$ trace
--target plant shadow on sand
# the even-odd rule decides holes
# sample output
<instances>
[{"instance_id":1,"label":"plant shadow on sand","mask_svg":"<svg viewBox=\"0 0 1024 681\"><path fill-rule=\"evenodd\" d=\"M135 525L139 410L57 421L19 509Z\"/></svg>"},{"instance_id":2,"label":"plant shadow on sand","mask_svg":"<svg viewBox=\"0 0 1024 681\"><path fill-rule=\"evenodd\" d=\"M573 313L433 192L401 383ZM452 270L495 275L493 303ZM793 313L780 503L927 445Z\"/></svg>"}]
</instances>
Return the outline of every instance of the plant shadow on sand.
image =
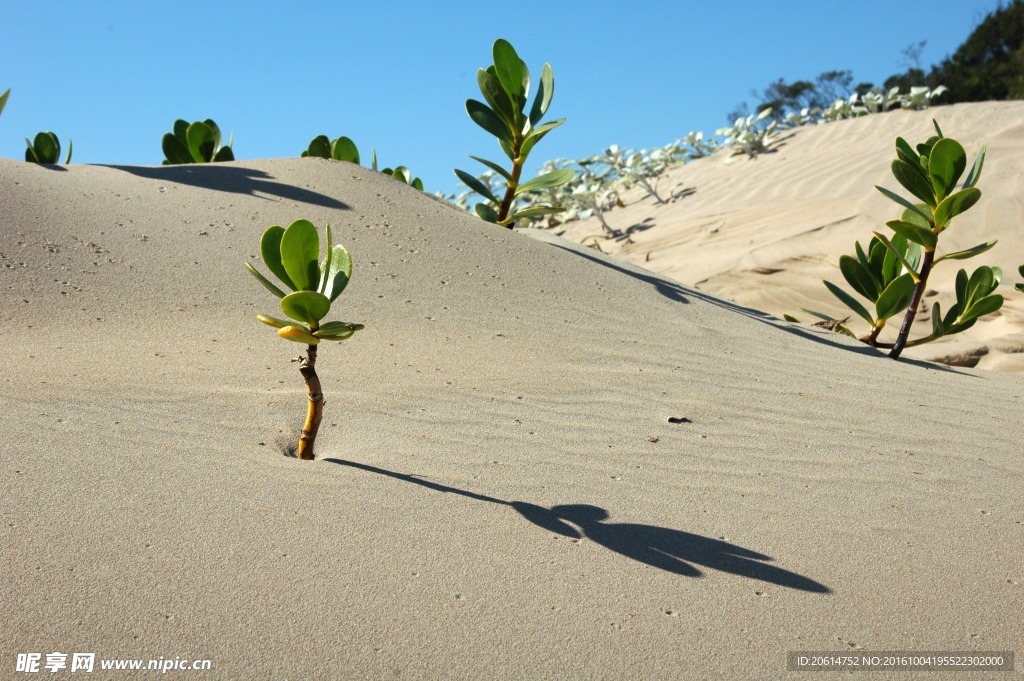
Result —
<instances>
[{"instance_id":1,"label":"plant shadow on sand","mask_svg":"<svg viewBox=\"0 0 1024 681\"><path fill-rule=\"evenodd\" d=\"M328 208L349 210L350 206L332 197L309 190L274 181L274 177L265 171L239 166L217 163L159 166L135 166L113 165L108 167L146 178L195 186L206 189L250 195L263 194Z\"/></svg>"},{"instance_id":2,"label":"plant shadow on sand","mask_svg":"<svg viewBox=\"0 0 1024 681\"><path fill-rule=\"evenodd\" d=\"M525 519L543 529L575 539L586 538L612 551L631 559L675 574L692 577L704 576L697 565L798 590L816 593L832 593L828 587L809 578L767 563L772 557L724 541L674 529L643 524L606 522L611 515L603 508L586 504L557 505L550 508L519 501L507 501L425 480L416 476L394 472L369 465L327 457L324 461L390 477L438 491L511 507Z\"/></svg>"}]
</instances>

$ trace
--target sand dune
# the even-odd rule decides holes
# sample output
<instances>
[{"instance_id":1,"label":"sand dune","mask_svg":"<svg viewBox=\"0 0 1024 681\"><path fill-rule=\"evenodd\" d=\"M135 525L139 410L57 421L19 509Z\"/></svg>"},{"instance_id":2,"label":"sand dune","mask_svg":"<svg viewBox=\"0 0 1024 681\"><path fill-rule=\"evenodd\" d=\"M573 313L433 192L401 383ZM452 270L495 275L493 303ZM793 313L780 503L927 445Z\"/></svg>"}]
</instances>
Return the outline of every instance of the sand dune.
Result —
<instances>
[{"instance_id":1,"label":"sand dune","mask_svg":"<svg viewBox=\"0 0 1024 681\"><path fill-rule=\"evenodd\" d=\"M1021 504L1024 379L1016 375L889 360L843 336L795 325L541 232L536 240L487 225L396 181L351 165L308 158L170 168L72 166L58 169L0 160L0 285L4 362L0 373L3 569L0 640L6 677L20 652L94 652L101 659L210 659L214 669L180 678L780 678L790 650L1021 650L1024 567ZM327 402L315 463L282 457L305 410L305 392L292 358L300 352L253 318L277 304L244 270L265 227L301 218L332 225L355 259L354 281L337 304L339 317L367 325L354 339L322 348L318 364ZM859 183L840 176L850 195L826 212L801 204L773 217L794 234L853 216L862 225ZM726 215L760 245L750 267L773 265L763 216L752 226ZM728 229L686 236L724 264ZM762 201L748 182L731 208L753 217ZM840 141L858 122L821 131ZM766 176L765 193L794 192ZM711 202L712 186L701 187L691 201ZM745 172L710 162L707 174ZM794 182L807 187L818 181L809 170ZM1000 176L994 140L990 182ZM717 276L711 262L695 279Z\"/></svg>"},{"instance_id":2,"label":"sand dune","mask_svg":"<svg viewBox=\"0 0 1024 681\"><path fill-rule=\"evenodd\" d=\"M874 189L874 184L903 192L889 170L897 135L917 144L933 134L932 118L938 121L944 133L962 143L971 161L987 145L986 162L979 185L984 197L974 208L956 219L940 240L939 252L952 252L997 239L996 248L969 261L949 261L937 267L928 283L945 310L955 301L953 286L958 268L972 270L982 264L1002 266L1004 307L966 332L907 351L907 356L925 359L973 356L977 367L1024 374L1024 297L1012 287L1021 281L1016 269L1024 262L1024 101L946 105L919 112L898 111L783 132L775 151L752 159L714 155L674 169L661 179L662 191L674 186L694 192L664 207L638 189L624 194L627 208L608 212L606 219L612 227L629 233L627 238L600 242L603 250L689 285L775 315L793 314L809 323L817 321L799 308L818 310L843 318L851 313L821 284L824 278L848 288L838 268L839 257L854 251L855 240L867 245L873 230L889 233L884 221L898 218L901 209ZM568 223L565 236L577 240L604 232L595 218L582 223ZM854 315L854 331L866 334L866 325ZM893 340L897 324L882 337ZM917 323L928 329L926 314Z\"/></svg>"}]
</instances>

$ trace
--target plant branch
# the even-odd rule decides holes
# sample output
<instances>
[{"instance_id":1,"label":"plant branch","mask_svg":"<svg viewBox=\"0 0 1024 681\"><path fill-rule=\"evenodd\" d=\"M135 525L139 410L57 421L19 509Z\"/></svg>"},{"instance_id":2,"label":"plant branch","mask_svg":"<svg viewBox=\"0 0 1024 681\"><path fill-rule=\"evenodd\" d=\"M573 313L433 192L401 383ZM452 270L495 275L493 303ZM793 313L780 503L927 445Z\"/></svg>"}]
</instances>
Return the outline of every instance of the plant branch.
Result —
<instances>
[{"instance_id":1,"label":"plant branch","mask_svg":"<svg viewBox=\"0 0 1024 681\"><path fill-rule=\"evenodd\" d=\"M321 420L324 400L320 382L315 370L315 365L317 354L317 345L309 345L307 355L300 364L299 369L306 383L308 395L308 404L306 420L301 431L297 454L297 459L314 460L314 446Z\"/></svg>"},{"instance_id":2,"label":"plant branch","mask_svg":"<svg viewBox=\"0 0 1024 681\"><path fill-rule=\"evenodd\" d=\"M512 178L507 184L507 188L501 205L498 214L497 223L502 224L510 212L525 160L519 158L519 144L514 150L518 161L513 161ZM511 224L504 224L507 228L512 229Z\"/></svg>"},{"instance_id":3,"label":"plant branch","mask_svg":"<svg viewBox=\"0 0 1024 681\"><path fill-rule=\"evenodd\" d=\"M911 328L926 287L928 277L933 264L934 256L934 250L926 250L922 259L919 280L916 285L914 293L897 338L889 354L891 359L898 359L907 342Z\"/></svg>"}]
</instances>

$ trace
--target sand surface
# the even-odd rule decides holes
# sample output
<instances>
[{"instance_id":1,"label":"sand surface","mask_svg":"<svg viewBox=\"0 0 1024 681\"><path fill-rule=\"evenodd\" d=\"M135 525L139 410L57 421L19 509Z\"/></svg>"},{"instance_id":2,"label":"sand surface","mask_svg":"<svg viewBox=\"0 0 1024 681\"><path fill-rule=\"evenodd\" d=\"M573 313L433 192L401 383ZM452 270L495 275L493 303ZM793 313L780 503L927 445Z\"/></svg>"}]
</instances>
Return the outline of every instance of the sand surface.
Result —
<instances>
[{"instance_id":1,"label":"sand surface","mask_svg":"<svg viewBox=\"0 0 1024 681\"><path fill-rule=\"evenodd\" d=\"M16 653L93 652L101 659L212 659L210 672L174 672L175 678L230 679L457 678L533 679L602 678L764 679L785 677L787 650L1024 650L1023 377L1013 374L889 360L848 338L775 318L544 233L535 238L495 228L384 176L351 165L314 159L286 159L174 168L75 166L54 169L0 159L1 479L0 677L13 678ZM276 302L241 266L256 259L261 231L300 218L330 224L356 260L354 278L331 316L367 324L351 341L321 346L318 368L327 400L315 463L283 457L305 411L305 392L293 359L301 350L255 320L256 313L276 314ZM154 673L97 671L96 678L140 678ZM810 220L811 208L798 205L787 224ZM827 170L845 182L839 161Z\"/></svg>"},{"instance_id":2,"label":"sand surface","mask_svg":"<svg viewBox=\"0 0 1024 681\"><path fill-rule=\"evenodd\" d=\"M982 201L952 222L939 240L939 256L998 239L993 250L969 260L940 262L929 279L926 313L919 315L912 338L929 334L931 302L939 301L944 311L955 302L954 285L957 270L964 266L970 273L980 265L1000 266L1005 274L999 291L1007 301L999 313L983 318L968 331L908 350L906 356L1024 374L1024 298L1013 286L1022 281L1017 268L1024 263L1024 101L939 106L921 112L899 111L781 132L774 150L753 159L721 153L673 169L660 179L657 189L665 198L674 192L687 195L663 206L639 188L622 193L626 207L608 212L605 220L623 236L598 242L602 250L699 289L778 316L789 313L809 324L818 321L800 308L820 311L840 319L851 315L850 326L859 336L868 333L867 324L836 299L821 282L825 278L853 293L838 269L839 256L853 253L856 240L866 247L874 230L892 236L884 222L899 218L903 209L874 189L876 184L909 196L890 173L897 135L916 145L935 133L931 120L936 119L945 134L963 144L971 165L983 145L988 148L980 183ZM580 241L606 233L596 218L563 226L566 237ZM893 342L902 317L892 319L881 340Z\"/></svg>"}]
</instances>

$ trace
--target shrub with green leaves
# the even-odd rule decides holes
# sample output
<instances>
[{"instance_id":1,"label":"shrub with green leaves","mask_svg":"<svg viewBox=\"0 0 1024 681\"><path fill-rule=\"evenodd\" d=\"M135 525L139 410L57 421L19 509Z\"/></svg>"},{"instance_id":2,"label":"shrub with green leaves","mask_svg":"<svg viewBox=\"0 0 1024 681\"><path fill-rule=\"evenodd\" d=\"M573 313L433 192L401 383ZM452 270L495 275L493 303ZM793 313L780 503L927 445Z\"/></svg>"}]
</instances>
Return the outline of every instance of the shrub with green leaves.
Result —
<instances>
[{"instance_id":1,"label":"shrub with green leaves","mask_svg":"<svg viewBox=\"0 0 1024 681\"><path fill-rule=\"evenodd\" d=\"M314 157L351 162L358 165L361 161L356 144L350 138L343 136L331 140L325 135L319 135L312 140L307 149L301 153L301 157Z\"/></svg>"},{"instance_id":2,"label":"shrub with green leaves","mask_svg":"<svg viewBox=\"0 0 1024 681\"><path fill-rule=\"evenodd\" d=\"M525 182L521 180L522 171L529 154L537 143L553 129L564 123L565 118L540 124L550 105L554 89L553 71L548 63L543 66L539 88L529 113L525 112L531 85L529 70L508 41L499 38L493 45L494 64L477 72L478 84L486 103L471 99L466 101L466 109L471 119L490 134L494 135L511 163L511 169L506 169L497 163L474 156L470 157L498 173L506 182L506 191L500 200L490 188L465 171L454 170L460 180L483 197L487 202L477 204L474 209L477 215L487 221L511 228L517 219L560 212L562 207L534 205L517 212L513 209L516 196L561 185L571 180L575 173L572 169L562 169L543 174Z\"/></svg>"},{"instance_id":3,"label":"shrub with green leaves","mask_svg":"<svg viewBox=\"0 0 1024 681\"><path fill-rule=\"evenodd\" d=\"M261 238L260 251L265 265L291 293L286 292L247 262L246 267L257 280L280 300L280 308L289 319L257 314L258 321L277 329L280 338L307 345L307 356L300 362L299 370L305 380L308 394L307 417L300 435L296 456L301 459L313 459L315 441L322 416L323 396L315 368L318 344L322 341L343 341L365 327L361 324L337 321L322 322L329 312L332 304L349 284L352 272L352 258L342 244L331 245L332 237L331 227L327 224L325 256L320 260L320 238L316 227L307 220L297 220L286 229L275 225L266 230Z\"/></svg>"},{"instance_id":4,"label":"shrub with green leaves","mask_svg":"<svg viewBox=\"0 0 1024 681\"><path fill-rule=\"evenodd\" d=\"M39 132L33 140L26 139L27 148L25 154L25 161L40 164L58 164L61 152L61 146L57 135L52 132ZM68 152L64 164L70 163L72 152L72 144L69 139Z\"/></svg>"},{"instance_id":5,"label":"shrub with green leaves","mask_svg":"<svg viewBox=\"0 0 1024 681\"><path fill-rule=\"evenodd\" d=\"M179 118L174 124L172 133L166 133L162 140L162 147L165 157L163 165L235 161L230 139L227 146L221 146L222 139L220 129L212 119L190 123Z\"/></svg>"},{"instance_id":6,"label":"shrub with green leaves","mask_svg":"<svg viewBox=\"0 0 1024 681\"><path fill-rule=\"evenodd\" d=\"M885 223L895 233L892 239L876 231L866 252L856 243L856 256L840 257L840 269L849 286L874 305L874 314L843 289L826 280L826 287L870 326L870 332L860 340L875 347L892 349L888 355L896 360L904 349L967 330L981 317L1000 309L1003 297L994 293L1003 275L998 267L981 266L972 273L960 268L955 280L956 301L944 315L939 302L931 307L931 334L911 340L909 335L933 268L942 261L967 259L988 251L997 243L992 241L936 257L939 235L950 227L953 219L973 206L982 196L977 186L986 153L983 147L959 190L957 184L967 167L967 153L957 141L944 137L937 123L933 122L937 134L913 148L900 136L896 141L897 158L892 162L892 172L899 183L919 201L911 201L890 190L875 186L881 193L904 208L901 218ZM903 311L904 318L895 342L885 343L877 340L887 320ZM807 311L819 317L830 320L828 315Z\"/></svg>"}]
</instances>

